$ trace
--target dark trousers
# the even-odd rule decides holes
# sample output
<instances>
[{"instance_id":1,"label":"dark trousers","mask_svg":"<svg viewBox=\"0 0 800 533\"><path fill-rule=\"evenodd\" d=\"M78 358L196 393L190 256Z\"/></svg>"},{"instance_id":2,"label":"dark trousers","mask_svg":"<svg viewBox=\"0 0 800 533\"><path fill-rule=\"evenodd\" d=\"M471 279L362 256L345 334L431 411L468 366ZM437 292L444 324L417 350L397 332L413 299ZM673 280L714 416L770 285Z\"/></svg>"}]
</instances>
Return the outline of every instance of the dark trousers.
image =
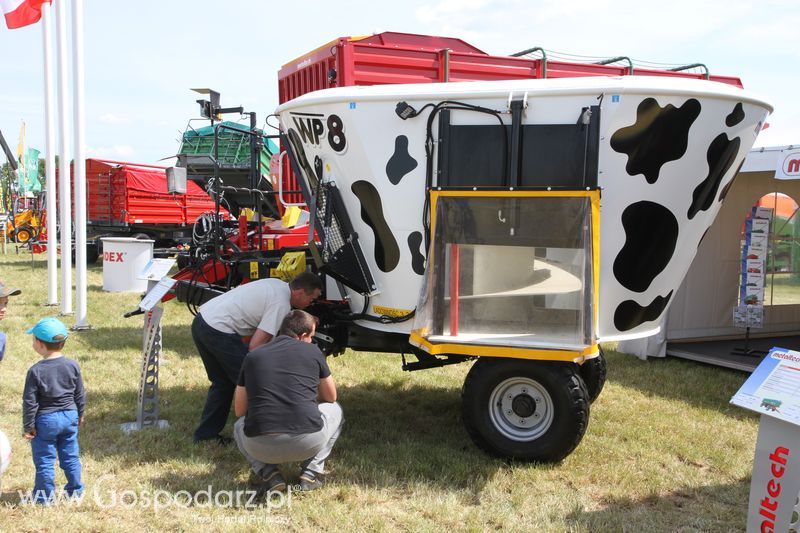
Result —
<instances>
[{"instance_id":1,"label":"dark trousers","mask_svg":"<svg viewBox=\"0 0 800 533\"><path fill-rule=\"evenodd\" d=\"M230 410L236 385L243 361L248 351L240 335L220 332L208 325L198 313L192 324L192 337L205 367L208 378L211 383L199 425L194 434L195 441L215 438L225 426Z\"/></svg>"}]
</instances>

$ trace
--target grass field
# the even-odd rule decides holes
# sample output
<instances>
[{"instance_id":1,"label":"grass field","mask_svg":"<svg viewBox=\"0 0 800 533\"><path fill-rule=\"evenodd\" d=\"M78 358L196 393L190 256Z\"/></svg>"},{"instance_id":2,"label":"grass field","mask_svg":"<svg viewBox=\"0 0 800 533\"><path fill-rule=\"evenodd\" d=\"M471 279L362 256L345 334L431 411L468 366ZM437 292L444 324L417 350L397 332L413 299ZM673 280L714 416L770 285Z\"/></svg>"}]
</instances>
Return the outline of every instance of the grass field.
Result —
<instances>
[{"instance_id":1,"label":"grass field","mask_svg":"<svg viewBox=\"0 0 800 533\"><path fill-rule=\"evenodd\" d=\"M775 305L787 305L800 303L800 280L796 274L779 273L767 274L765 280L765 302Z\"/></svg>"},{"instance_id":2,"label":"grass field","mask_svg":"<svg viewBox=\"0 0 800 533\"><path fill-rule=\"evenodd\" d=\"M10 438L15 453L2 482L0 531L76 530L109 531L180 530L330 530L691 531L744 530L758 418L727 403L747 375L673 359L644 361L608 350L608 383L592 409L588 432L575 452L558 465L509 463L488 457L473 446L460 422L460 389L469 364L411 373L400 371L400 356L349 352L330 361L347 422L329 463L329 483L320 491L292 496L255 509L232 505L224 491L246 490L247 466L235 447L193 446L190 436L204 402L208 382L189 335L190 313L179 303L166 304L163 322L164 349L160 375L161 417L168 420L171 428L124 435L118 425L133 420L141 365L142 317L121 318L138 303L138 295L102 293L102 267L93 265L89 273L89 320L94 329L70 335L65 352L81 364L88 394L86 421L80 435L86 496L80 504L64 503L48 508L20 504L18 492L32 489L34 474L29 445L21 437L21 393L27 368L38 360L24 329L57 309L41 306L46 298L45 257L0 254L0 277L25 291L12 299L8 317L0 325L10 338L6 358L0 365L0 427ZM203 495L197 505L185 506L187 494L209 489L220 505L208 506ZM295 483L297 473L290 468L285 473ZM59 470L57 484L65 483Z\"/></svg>"}]
</instances>

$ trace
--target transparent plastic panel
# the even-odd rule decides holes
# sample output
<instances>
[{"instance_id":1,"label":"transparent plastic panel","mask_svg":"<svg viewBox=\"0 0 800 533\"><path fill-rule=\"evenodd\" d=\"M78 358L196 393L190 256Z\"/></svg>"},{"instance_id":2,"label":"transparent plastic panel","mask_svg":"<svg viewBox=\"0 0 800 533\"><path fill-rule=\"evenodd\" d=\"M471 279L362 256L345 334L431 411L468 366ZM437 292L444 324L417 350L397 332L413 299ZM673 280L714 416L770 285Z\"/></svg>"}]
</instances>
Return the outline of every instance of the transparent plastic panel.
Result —
<instances>
[{"instance_id":1,"label":"transparent plastic panel","mask_svg":"<svg viewBox=\"0 0 800 533\"><path fill-rule=\"evenodd\" d=\"M435 215L435 228L414 327L416 332L431 343L459 343L534 348L580 350L593 344L593 302L591 200L585 197L517 197L443 196L438 199Z\"/></svg>"}]
</instances>

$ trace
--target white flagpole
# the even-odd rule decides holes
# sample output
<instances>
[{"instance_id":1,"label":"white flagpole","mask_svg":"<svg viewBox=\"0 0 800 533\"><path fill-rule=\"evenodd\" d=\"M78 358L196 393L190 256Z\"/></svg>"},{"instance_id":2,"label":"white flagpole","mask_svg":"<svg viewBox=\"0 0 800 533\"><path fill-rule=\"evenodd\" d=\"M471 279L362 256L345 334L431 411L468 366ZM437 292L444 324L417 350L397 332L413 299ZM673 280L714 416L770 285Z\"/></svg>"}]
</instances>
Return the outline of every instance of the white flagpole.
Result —
<instances>
[{"instance_id":1,"label":"white flagpole","mask_svg":"<svg viewBox=\"0 0 800 533\"><path fill-rule=\"evenodd\" d=\"M62 315L72 314L72 278L71 257L72 253L71 228L70 161L68 115L68 95L67 78L68 71L66 21L66 1L61 1L56 5L58 68L58 88L59 110L60 148L59 173L60 216L61 226L60 236L61 246L61 275L62 280L61 293L62 297L61 310Z\"/></svg>"},{"instance_id":2,"label":"white flagpole","mask_svg":"<svg viewBox=\"0 0 800 533\"><path fill-rule=\"evenodd\" d=\"M45 99L46 151L45 157L46 181L46 206L47 218L46 222L47 242L48 290L47 306L53 306L58 305L58 285L57 252L58 242L57 231L57 202L55 170L55 134L52 71L52 28L50 16L51 8L50 3L42 3L42 24L44 65Z\"/></svg>"},{"instance_id":3,"label":"white flagpole","mask_svg":"<svg viewBox=\"0 0 800 533\"><path fill-rule=\"evenodd\" d=\"M86 212L85 133L84 88L84 51L83 28L83 0L72 0L73 70L74 131L75 135L74 178L75 215L76 279L76 319L75 330L88 329L87 314Z\"/></svg>"}]
</instances>

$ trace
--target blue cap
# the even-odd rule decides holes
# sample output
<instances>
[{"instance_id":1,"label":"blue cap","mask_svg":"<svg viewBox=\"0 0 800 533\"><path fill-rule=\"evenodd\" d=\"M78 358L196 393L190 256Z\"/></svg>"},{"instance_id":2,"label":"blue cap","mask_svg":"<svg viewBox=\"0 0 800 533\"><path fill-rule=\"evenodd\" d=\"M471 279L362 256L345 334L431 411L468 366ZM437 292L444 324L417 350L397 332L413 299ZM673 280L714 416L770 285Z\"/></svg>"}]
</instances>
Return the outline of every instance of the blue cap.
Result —
<instances>
[{"instance_id":1,"label":"blue cap","mask_svg":"<svg viewBox=\"0 0 800 533\"><path fill-rule=\"evenodd\" d=\"M40 320L31 328L25 332L34 335L37 339L41 341L54 343L66 340L69 334L66 326L61 321L54 317L47 317Z\"/></svg>"}]
</instances>

